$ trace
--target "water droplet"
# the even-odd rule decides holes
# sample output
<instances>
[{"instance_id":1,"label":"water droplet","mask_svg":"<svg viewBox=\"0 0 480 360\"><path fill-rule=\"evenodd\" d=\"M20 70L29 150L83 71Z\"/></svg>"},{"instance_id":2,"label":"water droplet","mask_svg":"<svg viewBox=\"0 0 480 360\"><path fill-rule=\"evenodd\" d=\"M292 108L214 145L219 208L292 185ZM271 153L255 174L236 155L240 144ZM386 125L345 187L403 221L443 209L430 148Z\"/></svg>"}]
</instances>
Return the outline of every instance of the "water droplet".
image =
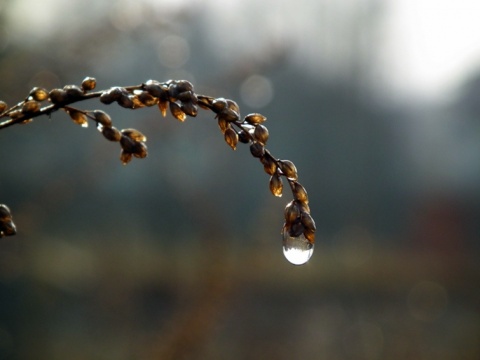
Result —
<instances>
[{"instance_id":1,"label":"water droplet","mask_svg":"<svg viewBox=\"0 0 480 360\"><path fill-rule=\"evenodd\" d=\"M313 253L314 245L307 240L303 234L297 237L291 237L288 231L284 230L283 233L283 252L286 259L291 263L295 265L303 265L309 260Z\"/></svg>"}]
</instances>

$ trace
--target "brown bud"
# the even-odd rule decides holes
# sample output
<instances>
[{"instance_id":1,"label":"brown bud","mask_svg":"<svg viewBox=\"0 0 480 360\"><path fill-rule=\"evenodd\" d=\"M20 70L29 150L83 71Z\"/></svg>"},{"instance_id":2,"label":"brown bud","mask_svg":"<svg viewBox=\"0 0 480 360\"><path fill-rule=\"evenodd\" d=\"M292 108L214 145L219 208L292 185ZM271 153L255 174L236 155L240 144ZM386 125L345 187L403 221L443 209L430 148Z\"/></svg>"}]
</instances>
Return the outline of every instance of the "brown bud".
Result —
<instances>
[{"instance_id":1,"label":"brown bud","mask_svg":"<svg viewBox=\"0 0 480 360\"><path fill-rule=\"evenodd\" d=\"M189 81L185 80L178 80L176 86L179 93L180 93L188 91L193 91L193 86Z\"/></svg>"},{"instance_id":2,"label":"brown bud","mask_svg":"<svg viewBox=\"0 0 480 360\"><path fill-rule=\"evenodd\" d=\"M260 158L264 155L265 152L264 147L263 145L257 142L254 142L254 143L250 145L250 150L251 154L255 157Z\"/></svg>"},{"instance_id":3,"label":"brown bud","mask_svg":"<svg viewBox=\"0 0 480 360\"><path fill-rule=\"evenodd\" d=\"M97 122L98 123L105 127L111 127L112 125L112 121L110 116L105 112L101 110L94 110L92 113L94 117Z\"/></svg>"},{"instance_id":4,"label":"brown bud","mask_svg":"<svg viewBox=\"0 0 480 360\"><path fill-rule=\"evenodd\" d=\"M138 95L129 95L128 97L132 100L133 104L132 109L136 109L145 107L145 103L144 105L140 100Z\"/></svg>"},{"instance_id":5,"label":"brown bud","mask_svg":"<svg viewBox=\"0 0 480 360\"><path fill-rule=\"evenodd\" d=\"M218 120L218 125L222 133L225 133L226 130L232 126L225 120L220 118Z\"/></svg>"},{"instance_id":6,"label":"brown bud","mask_svg":"<svg viewBox=\"0 0 480 360\"><path fill-rule=\"evenodd\" d=\"M8 107L7 103L3 102L5 101L0 101L0 114L5 111Z\"/></svg>"},{"instance_id":7,"label":"brown bud","mask_svg":"<svg viewBox=\"0 0 480 360\"><path fill-rule=\"evenodd\" d=\"M270 190L274 196L281 197L282 195L283 188L283 184L282 180L278 174L273 174L270 179L269 186Z\"/></svg>"},{"instance_id":8,"label":"brown bud","mask_svg":"<svg viewBox=\"0 0 480 360\"><path fill-rule=\"evenodd\" d=\"M1 204L0 205L0 219L7 220L12 218L11 212L7 205Z\"/></svg>"},{"instance_id":9,"label":"brown bud","mask_svg":"<svg viewBox=\"0 0 480 360\"><path fill-rule=\"evenodd\" d=\"M240 110L238 105L235 101L228 99L226 101L228 109L235 111L238 114L240 114Z\"/></svg>"},{"instance_id":10,"label":"brown bud","mask_svg":"<svg viewBox=\"0 0 480 360\"><path fill-rule=\"evenodd\" d=\"M124 152L131 153L133 153L135 148L135 141L129 137L124 135L123 134L120 140L120 144Z\"/></svg>"},{"instance_id":11,"label":"brown bud","mask_svg":"<svg viewBox=\"0 0 480 360\"><path fill-rule=\"evenodd\" d=\"M62 88L66 91L67 97L68 100L71 101L77 100L83 96L83 90L79 87L75 85L67 85Z\"/></svg>"},{"instance_id":12,"label":"brown bud","mask_svg":"<svg viewBox=\"0 0 480 360\"><path fill-rule=\"evenodd\" d=\"M102 93L100 97L100 101L105 104L109 104L113 103L116 99L114 95L113 95L111 91L106 91Z\"/></svg>"},{"instance_id":13,"label":"brown bud","mask_svg":"<svg viewBox=\"0 0 480 360\"><path fill-rule=\"evenodd\" d=\"M286 160L281 160L279 165L282 172L288 179L293 180L297 180L298 176L296 167L295 166L292 161Z\"/></svg>"},{"instance_id":14,"label":"brown bud","mask_svg":"<svg viewBox=\"0 0 480 360\"><path fill-rule=\"evenodd\" d=\"M157 104L159 99L153 96L148 92L146 91L144 91L138 95L138 98L140 102L149 107Z\"/></svg>"},{"instance_id":15,"label":"brown bud","mask_svg":"<svg viewBox=\"0 0 480 360\"><path fill-rule=\"evenodd\" d=\"M122 129L121 132L123 135L128 137L134 141L137 142L143 142L147 141L147 139L145 135L144 135L139 131L135 129L129 128L127 129Z\"/></svg>"},{"instance_id":16,"label":"brown bud","mask_svg":"<svg viewBox=\"0 0 480 360\"><path fill-rule=\"evenodd\" d=\"M123 150L122 150L120 155L120 159L123 165L127 165L132 159L133 157L132 153L126 152Z\"/></svg>"},{"instance_id":17,"label":"brown bud","mask_svg":"<svg viewBox=\"0 0 480 360\"><path fill-rule=\"evenodd\" d=\"M292 224L296 219L300 217L300 210L297 203L294 201L289 202L286 207L284 212L285 216L285 220L287 224Z\"/></svg>"},{"instance_id":18,"label":"brown bud","mask_svg":"<svg viewBox=\"0 0 480 360\"><path fill-rule=\"evenodd\" d=\"M133 100L133 96L127 95L128 94L124 94L120 96L120 97L117 101L118 104L122 107L131 109L135 107L135 104Z\"/></svg>"},{"instance_id":19,"label":"brown bud","mask_svg":"<svg viewBox=\"0 0 480 360\"><path fill-rule=\"evenodd\" d=\"M226 99L222 98L218 98L212 101L212 111L213 111L218 114L220 112L226 108L227 106L227 104Z\"/></svg>"},{"instance_id":20,"label":"brown bud","mask_svg":"<svg viewBox=\"0 0 480 360\"><path fill-rule=\"evenodd\" d=\"M218 117L221 118L225 119L226 121L231 122L238 121L239 119L239 114L235 111L228 108L224 108L223 110L218 113Z\"/></svg>"},{"instance_id":21,"label":"brown bud","mask_svg":"<svg viewBox=\"0 0 480 360\"><path fill-rule=\"evenodd\" d=\"M243 130L242 130L238 132L239 137L239 141L246 144L250 142L251 141L251 137L249 133L247 131Z\"/></svg>"},{"instance_id":22,"label":"brown bud","mask_svg":"<svg viewBox=\"0 0 480 360\"><path fill-rule=\"evenodd\" d=\"M9 115L11 119L16 119L20 118L24 116L23 112L20 110L16 110L9 112L8 116Z\"/></svg>"},{"instance_id":23,"label":"brown bud","mask_svg":"<svg viewBox=\"0 0 480 360\"><path fill-rule=\"evenodd\" d=\"M32 114L37 113L40 109L41 107L39 102L34 100L28 100L30 101L26 101L22 107L22 112L25 114Z\"/></svg>"},{"instance_id":24,"label":"brown bud","mask_svg":"<svg viewBox=\"0 0 480 360\"><path fill-rule=\"evenodd\" d=\"M173 116L178 120L183 122L186 118L186 114L182 111L181 107L175 102L170 102L170 110Z\"/></svg>"},{"instance_id":25,"label":"brown bud","mask_svg":"<svg viewBox=\"0 0 480 360\"><path fill-rule=\"evenodd\" d=\"M195 104L196 104L198 100L196 94L195 94L191 91L187 91L183 92L178 95L178 99L182 102L191 102Z\"/></svg>"},{"instance_id":26,"label":"brown bud","mask_svg":"<svg viewBox=\"0 0 480 360\"><path fill-rule=\"evenodd\" d=\"M71 118L75 123L80 125L83 127L88 127L88 123L87 116L82 112L75 109L68 109L67 112Z\"/></svg>"},{"instance_id":27,"label":"brown bud","mask_svg":"<svg viewBox=\"0 0 480 360\"><path fill-rule=\"evenodd\" d=\"M92 90L96 87L96 79L92 77L86 77L82 82L81 86L85 93L86 92Z\"/></svg>"},{"instance_id":28,"label":"brown bud","mask_svg":"<svg viewBox=\"0 0 480 360\"><path fill-rule=\"evenodd\" d=\"M159 100L158 106L160 110L163 117L165 117L167 113L168 105L169 104L168 101Z\"/></svg>"},{"instance_id":29,"label":"brown bud","mask_svg":"<svg viewBox=\"0 0 480 360\"><path fill-rule=\"evenodd\" d=\"M6 220L8 221L3 221L5 222L0 221L0 237L16 235L16 227L12 220Z\"/></svg>"},{"instance_id":30,"label":"brown bud","mask_svg":"<svg viewBox=\"0 0 480 360\"><path fill-rule=\"evenodd\" d=\"M297 200L308 204L308 198L307 193L305 189L300 183L296 182L294 183L293 194L295 199Z\"/></svg>"},{"instance_id":31,"label":"brown bud","mask_svg":"<svg viewBox=\"0 0 480 360\"><path fill-rule=\"evenodd\" d=\"M290 228L289 235L292 237L298 237L302 235L304 233L305 229L305 228L301 222L297 220L292 224Z\"/></svg>"},{"instance_id":32,"label":"brown bud","mask_svg":"<svg viewBox=\"0 0 480 360\"><path fill-rule=\"evenodd\" d=\"M301 221L302 223L305 227L306 228L312 231L315 231L316 229L315 223L313 219L309 213L305 212L301 212Z\"/></svg>"},{"instance_id":33,"label":"brown bud","mask_svg":"<svg viewBox=\"0 0 480 360\"><path fill-rule=\"evenodd\" d=\"M225 140L230 147L234 150L236 150L236 146L238 142L238 136L235 130L230 127L228 127L225 132L224 134Z\"/></svg>"},{"instance_id":34,"label":"brown bud","mask_svg":"<svg viewBox=\"0 0 480 360\"><path fill-rule=\"evenodd\" d=\"M299 200L298 204L301 212L310 213L310 209L308 204L304 202L300 202Z\"/></svg>"},{"instance_id":35,"label":"brown bud","mask_svg":"<svg viewBox=\"0 0 480 360\"><path fill-rule=\"evenodd\" d=\"M303 233L303 234L308 241L312 244L316 243L315 242L315 231L313 231L307 228Z\"/></svg>"},{"instance_id":36,"label":"brown bud","mask_svg":"<svg viewBox=\"0 0 480 360\"><path fill-rule=\"evenodd\" d=\"M257 125L255 128L254 132L254 136L256 140L264 145L265 145L268 139L269 135L268 129L265 126L261 125Z\"/></svg>"},{"instance_id":37,"label":"brown bud","mask_svg":"<svg viewBox=\"0 0 480 360\"><path fill-rule=\"evenodd\" d=\"M52 89L49 94L49 98L52 103L57 105L65 103L67 100L67 94L65 90L61 89Z\"/></svg>"},{"instance_id":38,"label":"brown bud","mask_svg":"<svg viewBox=\"0 0 480 360\"><path fill-rule=\"evenodd\" d=\"M121 132L116 128L112 126L113 127L103 127L101 131L104 137L108 140L117 142L121 140L122 136Z\"/></svg>"},{"instance_id":39,"label":"brown bud","mask_svg":"<svg viewBox=\"0 0 480 360\"><path fill-rule=\"evenodd\" d=\"M49 95L48 91L46 89L37 87L35 87L30 91L29 96L31 96L34 100L39 101L43 101L47 99Z\"/></svg>"},{"instance_id":40,"label":"brown bud","mask_svg":"<svg viewBox=\"0 0 480 360\"><path fill-rule=\"evenodd\" d=\"M252 113L245 116L244 121L248 122L249 124L256 125L260 124L266 121L266 117L258 113Z\"/></svg>"},{"instance_id":41,"label":"brown bud","mask_svg":"<svg viewBox=\"0 0 480 360\"><path fill-rule=\"evenodd\" d=\"M188 115L194 117L198 114L198 110L196 105L195 105L191 102L183 102L181 106L181 110Z\"/></svg>"},{"instance_id":42,"label":"brown bud","mask_svg":"<svg viewBox=\"0 0 480 360\"><path fill-rule=\"evenodd\" d=\"M158 82L157 82L153 80L148 80L144 87L144 88L149 94L157 98L160 98L164 96L164 91Z\"/></svg>"},{"instance_id":43,"label":"brown bud","mask_svg":"<svg viewBox=\"0 0 480 360\"><path fill-rule=\"evenodd\" d=\"M275 161L269 156L263 156L261 159L261 161L264 166L264 170L267 174L272 175L276 173L277 169L277 165Z\"/></svg>"},{"instance_id":44,"label":"brown bud","mask_svg":"<svg viewBox=\"0 0 480 360\"><path fill-rule=\"evenodd\" d=\"M147 150L147 146L142 142L136 142L135 145L133 153L133 157L134 156L138 158L143 158L147 157L148 154Z\"/></svg>"}]
</instances>

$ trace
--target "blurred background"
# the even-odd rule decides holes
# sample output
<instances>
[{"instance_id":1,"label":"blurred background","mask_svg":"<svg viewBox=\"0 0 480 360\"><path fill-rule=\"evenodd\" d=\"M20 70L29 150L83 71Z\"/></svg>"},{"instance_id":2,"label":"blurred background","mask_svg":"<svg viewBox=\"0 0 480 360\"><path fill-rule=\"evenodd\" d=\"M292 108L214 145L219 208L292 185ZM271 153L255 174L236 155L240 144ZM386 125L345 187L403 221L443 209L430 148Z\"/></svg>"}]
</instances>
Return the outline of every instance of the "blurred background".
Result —
<instances>
[{"instance_id":1,"label":"blurred background","mask_svg":"<svg viewBox=\"0 0 480 360\"><path fill-rule=\"evenodd\" d=\"M121 166L118 145L105 140L93 127L84 130L60 112L0 132L0 202L10 206L19 231L15 237L0 239L0 359L146 359L480 359L480 245L480 5L479 1L415 0L301 0L297 1L211 0L62 1L0 0L0 99L12 105L25 97L33 86L51 88L80 83L85 76L97 77L97 89L138 84L149 80L188 79L198 94L236 99L244 115L257 111L268 117L269 149L274 156L293 161L309 194L311 210L317 225L317 244L309 264L295 267L283 258L280 233L284 206L292 197L287 191L281 200L270 195L267 175L245 145L233 152L226 144L210 111L182 123L151 108L131 111L93 101L80 103L79 108L108 110L118 128L134 127L148 135L149 158Z\"/></svg>"}]
</instances>

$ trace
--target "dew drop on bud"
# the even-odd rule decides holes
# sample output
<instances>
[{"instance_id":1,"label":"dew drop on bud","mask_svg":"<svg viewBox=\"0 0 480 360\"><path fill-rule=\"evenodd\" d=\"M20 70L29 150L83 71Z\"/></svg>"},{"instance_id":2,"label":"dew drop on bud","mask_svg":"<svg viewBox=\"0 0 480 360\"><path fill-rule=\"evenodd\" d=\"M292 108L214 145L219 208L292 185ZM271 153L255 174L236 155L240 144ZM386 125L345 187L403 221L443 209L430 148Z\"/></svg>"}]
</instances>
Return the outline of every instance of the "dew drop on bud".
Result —
<instances>
[{"instance_id":1,"label":"dew drop on bud","mask_svg":"<svg viewBox=\"0 0 480 360\"><path fill-rule=\"evenodd\" d=\"M288 229L284 228L282 232L283 238L283 252L285 257L288 261L294 265L303 265L309 260L313 253L314 248L314 244L310 243L303 234L297 237L292 237L289 233Z\"/></svg>"}]
</instances>

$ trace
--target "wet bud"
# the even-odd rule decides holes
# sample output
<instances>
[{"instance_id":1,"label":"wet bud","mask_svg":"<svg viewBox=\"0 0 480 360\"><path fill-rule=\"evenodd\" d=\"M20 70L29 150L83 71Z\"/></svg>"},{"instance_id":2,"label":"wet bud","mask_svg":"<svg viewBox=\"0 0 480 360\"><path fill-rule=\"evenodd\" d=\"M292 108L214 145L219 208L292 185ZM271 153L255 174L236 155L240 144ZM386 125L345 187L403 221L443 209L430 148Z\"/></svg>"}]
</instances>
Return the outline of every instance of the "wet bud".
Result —
<instances>
[{"instance_id":1,"label":"wet bud","mask_svg":"<svg viewBox=\"0 0 480 360\"><path fill-rule=\"evenodd\" d=\"M133 157L132 153L126 152L123 150L122 150L120 155L120 159L123 165L127 165L132 159Z\"/></svg>"},{"instance_id":2,"label":"wet bud","mask_svg":"<svg viewBox=\"0 0 480 360\"><path fill-rule=\"evenodd\" d=\"M120 144L124 152L131 153L133 153L135 149L135 141L129 137L124 135L123 135L120 140Z\"/></svg>"},{"instance_id":3,"label":"wet bud","mask_svg":"<svg viewBox=\"0 0 480 360\"><path fill-rule=\"evenodd\" d=\"M265 145L268 139L269 135L268 129L265 126L261 125L257 125L255 128L254 132L254 136L256 140L264 145Z\"/></svg>"},{"instance_id":4,"label":"wet bud","mask_svg":"<svg viewBox=\"0 0 480 360\"><path fill-rule=\"evenodd\" d=\"M163 117L165 117L167 113L168 107L168 101L159 100L158 106L160 110Z\"/></svg>"},{"instance_id":5,"label":"wet bud","mask_svg":"<svg viewBox=\"0 0 480 360\"><path fill-rule=\"evenodd\" d=\"M260 158L264 155L265 152L264 147L263 145L257 142L255 142L251 145L250 146L250 150L251 154L255 157Z\"/></svg>"},{"instance_id":6,"label":"wet bud","mask_svg":"<svg viewBox=\"0 0 480 360\"><path fill-rule=\"evenodd\" d=\"M315 242L315 231L312 231L308 229L305 229L304 233L303 231L303 234L308 241L312 244L316 243Z\"/></svg>"},{"instance_id":7,"label":"wet bud","mask_svg":"<svg viewBox=\"0 0 480 360\"><path fill-rule=\"evenodd\" d=\"M240 110L238 105L235 101L228 99L226 101L228 109L232 110L238 114L240 114Z\"/></svg>"},{"instance_id":8,"label":"wet bud","mask_svg":"<svg viewBox=\"0 0 480 360\"><path fill-rule=\"evenodd\" d=\"M135 129L129 128L127 129L122 129L121 132L123 135L128 137L134 141L137 142L143 142L147 141L147 139L145 135L144 135L139 131Z\"/></svg>"},{"instance_id":9,"label":"wet bud","mask_svg":"<svg viewBox=\"0 0 480 360\"><path fill-rule=\"evenodd\" d=\"M189 81L185 80L178 80L176 86L179 93L180 93L188 91L193 91L193 86Z\"/></svg>"},{"instance_id":10,"label":"wet bud","mask_svg":"<svg viewBox=\"0 0 480 360\"><path fill-rule=\"evenodd\" d=\"M281 197L282 195L283 188L283 184L282 180L278 174L273 174L270 179L269 186L270 190L274 196Z\"/></svg>"},{"instance_id":11,"label":"wet bud","mask_svg":"<svg viewBox=\"0 0 480 360\"><path fill-rule=\"evenodd\" d=\"M217 117L225 119L226 121L231 122L238 121L239 119L239 114L235 111L228 108L226 108L219 112Z\"/></svg>"},{"instance_id":12,"label":"wet bud","mask_svg":"<svg viewBox=\"0 0 480 360\"><path fill-rule=\"evenodd\" d=\"M112 121L109 115L105 112L101 110L94 110L92 113L94 117L97 122L98 123L105 127L111 127L112 125Z\"/></svg>"},{"instance_id":13,"label":"wet bud","mask_svg":"<svg viewBox=\"0 0 480 360\"><path fill-rule=\"evenodd\" d=\"M285 216L285 220L287 224L292 224L296 219L300 217L300 210L297 203L294 201L289 202L286 207L284 212Z\"/></svg>"},{"instance_id":14,"label":"wet bud","mask_svg":"<svg viewBox=\"0 0 480 360\"><path fill-rule=\"evenodd\" d=\"M119 130L112 126L113 127L103 127L101 130L102 133L104 137L108 140L117 142L121 140L122 136L121 132Z\"/></svg>"},{"instance_id":15,"label":"wet bud","mask_svg":"<svg viewBox=\"0 0 480 360\"><path fill-rule=\"evenodd\" d=\"M5 111L8 107L7 103L3 102L5 101L0 101L0 114Z\"/></svg>"},{"instance_id":16,"label":"wet bud","mask_svg":"<svg viewBox=\"0 0 480 360\"><path fill-rule=\"evenodd\" d=\"M305 227L303 225L300 221L295 221L290 228L289 235L292 237L297 237L301 236L304 232L305 231Z\"/></svg>"},{"instance_id":17,"label":"wet bud","mask_svg":"<svg viewBox=\"0 0 480 360\"><path fill-rule=\"evenodd\" d=\"M47 90L43 88L34 87L30 92L29 95L30 96L35 100L38 101L43 101L47 99L49 95L49 94Z\"/></svg>"},{"instance_id":18,"label":"wet bud","mask_svg":"<svg viewBox=\"0 0 480 360\"><path fill-rule=\"evenodd\" d=\"M307 193L305 189L302 185L297 182L295 182L293 190L293 194L295 199L304 203L308 204L308 198Z\"/></svg>"},{"instance_id":19,"label":"wet bud","mask_svg":"<svg viewBox=\"0 0 480 360\"><path fill-rule=\"evenodd\" d=\"M315 223L313 219L309 213L305 212L301 212L301 221L302 223L305 227L306 228L312 231L315 231L316 229Z\"/></svg>"},{"instance_id":20,"label":"wet bud","mask_svg":"<svg viewBox=\"0 0 480 360\"><path fill-rule=\"evenodd\" d=\"M251 138L247 131L243 130L242 130L238 133L239 137L239 141L246 144L250 142L251 140Z\"/></svg>"},{"instance_id":21,"label":"wet bud","mask_svg":"<svg viewBox=\"0 0 480 360\"><path fill-rule=\"evenodd\" d=\"M82 82L81 86L85 93L86 92L92 90L96 87L96 79L92 77L86 77Z\"/></svg>"},{"instance_id":22,"label":"wet bud","mask_svg":"<svg viewBox=\"0 0 480 360\"><path fill-rule=\"evenodd\" d=\"M162 88L159 83L152 80L148 80L144 87L144 88L149 94L157 98L159 98L163 97L164 92Z\"/></svg>"},{"instance_id":23,"label":"wet bud","mask_svg":"<svg viewBox=\"0 0 480 360\"><path fill-rule=\"evenodd\" d=\"M105 104L110 104L114 102L116 100L114 95L109 91L106 91L102 93L100 97L100 101Z\"/></svg>"},{"instance_id":24,"label":"wet bud","mask_svg":"<svg viewBox=\"0 0 480 360\"><path fill-rule=\"evenodd\" d=\"M16 227L14 223L10 220L6 220L8 221L2 222L0 220L0 237L16 235Z\"/></svg>"},{"instance_id":25,"label":"wet bud","mask_svg":"<svg viewBox=\"0 0 480 360\"><path fill-rule=\"evenodd\" d=\"M49 98L52 103L57 105L65 103L67 100L67 94L65 90L61 89L52 89L49 94Z\"/></svg>"},{"instance_id":26,"label":"wet bud","mask_svg":"<svg viewBox=\"0 0 480 360\"><path fill-rule=\"evenodd\" d=\"M133 155L134 156L138 158L143 158L147 157L148 153L147 150L147 146L142 142L137 142L136 144L135 142L135 146L134 150Z\"/></svg>"},{"instance_id":27,"label":"wet bud","mask_svg":"<svg viewBox=\"0 0 480 360\"><path fill-rule=\"evenodd\" d=\"M73 101L83 97L83 90L79 87L75 85L67 85L62 89L64 89L67 95L67 99L70 101Z\"/></svg>"},{"instance_id":28,"label":"wet bud","mask_svg":"<svg viewBox=\"0 0 480 360\"><path fill-rule=\"evenodd\" d=\"M226 108L227 106L227 104L226 99L222 98L218 98L212 101L212 111L213 111L218 114L220 112Z\"/></svg>"},{"instance_id":29,"label":"wet bud","mask_svg":"<svg viewBox=\"0 0 480 360\"><path fill-rule=\"evenodd\" d=\"M133 96L132 96L124 94L120 96L120 97L117 101L118 104L122 107L131 109L135 107L135 104L133 100Z\"/></svg>"},{"instance_id":30,"label":"wet bud","mask_svg":"<svg viewBox=\"0 0 480 360\"><path fill-rule=\"evenodd\" d=\"M297 180L298 176L296 167L295 166L291 161L287 160L281 160L279 165L282 172L288 179L293 180Z\"/></svg>"},{"instance_id":31,"label":"wet bud","mask_svg":"<svg viewBox=\"0 0 480 360\"><path fill-rule=\"evenodd\" d=\"M261 161L264 166L264 170L267 174L272 175L276 173L277 169L277 165L275 161L269 156L263 156L261 159Z\"/></svg>"},{"instance_id":32,"label":"wet bud","mask_svg":"<svg viewBox=\"0 0 480 360\"><path fill-rule=\"evenodd\" d=\"M0 205L0 220L7 220L12 218L11 212L7 205L1 204Z\"/></svg>"},{"instance_id":33,"label":"wet bud","mask_svg":"<svg viewBox=\"0 0 480 360\"><path fill-rule=\"evenodd\" d=\"M83 113L77 110L73 109L68 109L67 112L71 118L75 123L80 125L83 127L88 127L88 123L87 116Z\"/></svg>"},{"instance_id":34,"label":"wet bud","mask_svg":"<svg viewBox=\"0 0 480 360\"><path fill-rule=\"evenodd\" d=\"M34 100L28 100L30 101L26 101L22 107L22 112L25 114L33 114L39 111L41 107L39 102Z\"/></svg>"},{"instance_id":35,"label":"wet bud","mask_svg":"<svg viewBox=\"0 0 480 360\"><path fill-rule=\"evenodd\" d=\"M170 110L172 115L178 120L183 122L186 118L186 114L182 111L181 106L174 102L170 102Z\"/></svg>"},{"instance_id":36,"label":"wet bud","mask_svg":"<svg viewBox=\"0 0 480 360\"><path fill-rule=\"evenodd\" d=\"M139 98L140 102L149 107L157 104L158 100L158 98L156 98L146 91L144 91L138 95L138 100Z\"/></svg>"},{"instance_id":37,"label":"wet bud","mask_svg":"<svg viewBox=\"0 0 480 360\"><path fill-rule=\"evenodd\" d=\"M181 106L181 110L188 115L194 117L198 114L198 110L196 106L191 102L183 102Z\"/></svg>"},{"instance_id":38,"label":"wet bud","mask_svg":"<svg viewBox=\"0 0 480 360\"><path fill-rule=\"evenodd\" d=\"M227 128L224 134L225 140L230 147L234 150L236 150L236 146L238 142L238 136L234 129L233 130L230 126L229 128Z\"/></svg>"},{"instance_id":39,"label":"wet bud","mask_svg":"<svg viewBox=\"0 0 480 360\"><path fill-rule=\"evenodd\" d=\"M256 125L260 124L266 121L266 117L258 113L252 113L245 116L244 121L248 122L249 124Z\"/></svg>"}]
</instances>

